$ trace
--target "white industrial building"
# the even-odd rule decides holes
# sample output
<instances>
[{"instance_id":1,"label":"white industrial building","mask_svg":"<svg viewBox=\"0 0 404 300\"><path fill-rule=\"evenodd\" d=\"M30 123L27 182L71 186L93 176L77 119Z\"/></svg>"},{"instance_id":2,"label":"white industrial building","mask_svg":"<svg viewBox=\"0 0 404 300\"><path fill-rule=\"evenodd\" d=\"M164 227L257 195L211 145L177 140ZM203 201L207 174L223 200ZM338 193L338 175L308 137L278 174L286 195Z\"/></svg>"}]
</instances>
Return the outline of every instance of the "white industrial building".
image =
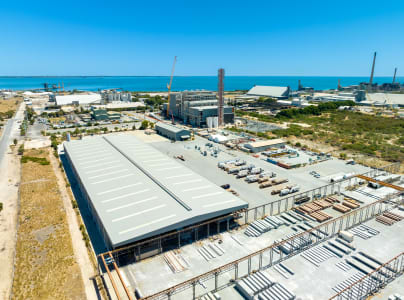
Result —
<instances>
[{"instance_id":1,"label":"white industrial building","mask_svg":"<svg viewBox=\"0 0 404 300\"><path fill-rule=\"evenodd\" d=\"M384 93L367 93L366 97L366 101L363 101L359 103L363 105L385 106L400 107L404 107L404 94Z\"/></svg>"},{"instance_id":2,"label":"white industrial building","mask_svg":"<svg viewBox=\"0 0 404 300\"><path fill-rule=\"evenodd\" d=\"M246 202L226 191L210 181L196 173L179 162L133 136L116 134L106 136L90 137L80 140L65 142L64 147L68 162L73 170L76 182L72 181L72 188L78 185L89 208L93 219L103 238L105 244L108 249L112 249L150 238L177 230L222 216L227 216L248 206Z\"/></svg>"},{"instance_id":3,"label":"white industrial building","mask_svg":"<svg viewBox=\"0 0 404 300\"><path fill-rule=\"evenodd\" d=\"M56 104L57 105L61 106L66 105L85 105L96 104L100 104L101 100L101 95L97 93L92 93L90 94L83 94L63 95L58 95L54 96Z\"/></svg>"},{"instance_id":4,"label":"white industrial building","mask_svg":"<svg viewBox=\"0 0 404 300\"><path fill-rule=\"evenodd\" d=\"M255 153L265 151L271 148L280 148L285 146L285 141L281 139L271 139L267 140L259 141L247 143L243 146L246 148Z\"/></svg>"},{"instance_id":5,"label":"white industrial building","mask_svg":"<svg viewBox=\"0 0 404 300\"><path fill-rule=\"evenodd\" d=\"M256 85L247 92L246 96L267 97L269 97L279 99L289 99L290 89L289 87L275 86L262 86Z\"/></svg>"}]
</instances>

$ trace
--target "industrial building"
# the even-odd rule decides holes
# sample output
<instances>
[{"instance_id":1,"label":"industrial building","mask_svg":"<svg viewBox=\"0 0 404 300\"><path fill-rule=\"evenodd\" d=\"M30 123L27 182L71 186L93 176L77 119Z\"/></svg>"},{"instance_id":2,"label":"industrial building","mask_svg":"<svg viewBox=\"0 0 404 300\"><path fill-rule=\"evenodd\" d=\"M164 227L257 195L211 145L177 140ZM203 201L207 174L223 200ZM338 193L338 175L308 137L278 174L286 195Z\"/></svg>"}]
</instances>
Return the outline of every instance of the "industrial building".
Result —
<instances>
[{"instance_id":1,"label":"industrial building","mask_svg":"<svg viewBox=\"0 0 404 300\"><path fill-rule=\"evenodd\" d=\"M201 90L196 91L187 91L171 93L170 96L169 115L175 118L181 119L186 124L190 124L197 127L202 127L207 126L207 122L206 118L211 117L218 117L218 101L216 98L216 93L211 91ZM234 108L230 106L223 106L224 116L224 123L233 123L234 119ZM167 106L165 105L163 110L167 111Z\"/></svg>"},{"instance_id":2,"label":"industrial building","mask_svg":"<svg viewBox=\"0 0 404 300\"><path fill-rule=\"evenodd\" d=\"M251 96L256 97L268 97L278 99L288 99L290 94L290 87L274 86L262 86L256 85L247 92L246 96L251 97Z\"/></svg>"},{"instance_id":3,"label":"industrial building","mask_svg":"<svg viewBox=\"0 0 404 300\"><path fill-rule=\"evenodd\" d=\"M97 121L114 120L118 120L122 117L121 116L119 112L107 112L107 110L103 109L93 109L91 113L91 117L95 120Z\"/></svg>"},{"instance_id":4,"label":"industrial building","mask_svg":"<svg viewBox=\"0 0 404 300\"><path fill-rule=\"evenodd\" d=\"M190 138L191 134L189 130L175 126L174 125L161 122L159 122L155 125L155 129L157 133L172 140L176 141L180 141L185 140Z\"/></svg>"},{"instance_id":5,"label":"industrial building","mask_svg":"<svg viewBox=\"0 0 404 300\"><path fill-rule=\"evenodd\" d=\"M265 151L271 148L280 148L285 146L285 141L284 141L281 139L271 139L269 140L259 141L247 143L243 146L246 148L251 150L250 151L255 153Z\"/></svg>"},{"instance_id":6,"label":"industrial building","mask_svg":"<svg viewBox=\"0 0 404 300\"><path fill-rule=\"evenodd\" d=\"M104 90L101 92L102 100L103 104L115 102L131 102L132 100L132 96L130 92L123 92L118 91L115 89L111 90Z\"/></svg>"},{"instance_id":7,"label":"industrial building","mask_svg":"<svg viewBox=\"0 0 404 300\"><path fill-rule=\"evenodd\" d=\"M82 140L77 140L64 143L65 154L74 174L80 189L92 214L93 219L102 236L107 248L112 249L180 229L219 217L228 215L247 207L247 203L194 172L179 162L132 136L115 134L101 137L89 137Z\"/></svg>"},{"instance_id":8,"label":"industrial building","mask_svg":"<svg viewBox=\"0 0 404 300\"><path fill-rule=\"evenodd\" d=\"M52 94L51 100L54 100L58 106L69 105L82 105L99 104L101 101L101 95L97 93L92 93L90 94L84 94L62 95L56 95L56 96Z\"/></svg>"}]
</instances>

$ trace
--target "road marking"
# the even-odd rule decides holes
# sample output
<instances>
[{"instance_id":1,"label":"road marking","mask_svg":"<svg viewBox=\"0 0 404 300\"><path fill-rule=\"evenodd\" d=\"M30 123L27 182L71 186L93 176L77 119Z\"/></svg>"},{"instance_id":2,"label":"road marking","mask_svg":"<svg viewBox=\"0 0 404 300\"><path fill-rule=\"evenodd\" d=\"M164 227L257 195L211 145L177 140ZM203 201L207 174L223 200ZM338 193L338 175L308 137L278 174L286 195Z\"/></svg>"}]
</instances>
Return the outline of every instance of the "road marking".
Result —
<instances>
[{"instance_id":1,"label":"road marking","mask_svg":"<svg viewBox=\"0 0 404 300\"><path fill-rule=\"evenodd\" d=\"M111 222L116 222L124 220L132 217L146 213L152 211L157 210L159 209L167 206L166 204L162 204L148 209L131 214L118 218L112 220Z\"/></svg>"},{"instance_id":2,"label":"road marking","mask_svg":"<svg viewBox=\"0 0 404 300\"><path fill-rule=\"evenodd\" d=\"M178 166L176 167L172 167L159 169L159 171L170 170L182 168L182 166Z\"/></svg>"},{"instance_id":3,"label":"road marking","mask_svg":"<svg viewBox=\"0 0 404 300\"><path fill-rule=\"evenodd\" d=\"M103 161L107 160L111 158L111 156L107 157L104 158L91 161L87 161L83 163L80 163L81 167L83 165L91 164L95 162Z\"/></svg>"}]
</instances>

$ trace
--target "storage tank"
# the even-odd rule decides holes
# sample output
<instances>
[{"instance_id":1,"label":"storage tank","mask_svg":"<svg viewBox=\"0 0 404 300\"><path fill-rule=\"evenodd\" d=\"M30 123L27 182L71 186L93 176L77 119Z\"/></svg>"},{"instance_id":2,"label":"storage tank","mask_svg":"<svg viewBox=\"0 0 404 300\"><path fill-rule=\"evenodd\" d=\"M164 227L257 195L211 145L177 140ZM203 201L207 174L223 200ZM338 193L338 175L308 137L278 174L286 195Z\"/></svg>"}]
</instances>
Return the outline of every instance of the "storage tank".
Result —
<instances>
[{"instance_id":1,"label":"storage tank","mask_svg":"<svg viewBox=\"0 0 404 300\"><path fill-rule=\"evenodd\" d=\"M66 137L67 142L70 142L71 140L70 132L67 132Z\"/></svg>"}]
</instances>

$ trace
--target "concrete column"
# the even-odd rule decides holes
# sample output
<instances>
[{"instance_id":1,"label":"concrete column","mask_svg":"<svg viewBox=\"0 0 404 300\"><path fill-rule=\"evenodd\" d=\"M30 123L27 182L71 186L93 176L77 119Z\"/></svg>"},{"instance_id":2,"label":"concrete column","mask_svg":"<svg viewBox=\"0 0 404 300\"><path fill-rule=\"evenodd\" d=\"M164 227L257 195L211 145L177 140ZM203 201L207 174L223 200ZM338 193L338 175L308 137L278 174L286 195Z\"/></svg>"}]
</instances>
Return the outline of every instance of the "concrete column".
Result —
<instances>
[{"instance_id":1,"label":"concrete column","mask_svg":"<svg viewBox=\"0 0 404 300\"><path fill-rule=\"evenodd\" d=\"M229 221L230 223L229 219L226 220L227 222L226 226L227 230L228 232L229 230Z\"/></svg>"},{"instance_id":2,"label":"concrete column","mask_svg":"<svg viewBox=\"0 0 404 300\"><path fill-rule=\"evenodd\" d=\"M239 279L238 278L238 263L236 263L235 266L235 280Z\"/></svg>"},{"instance_id":3,"label":"concrete column","mask_svg":"<svg viewBox=\"0 0 404 300\"><path fill-rule=\"evenodd\" d=\"M270 251L270 260L269 265L272 266L273 262L273 248L271 248Z\"/></svg>"},{"instance_id":4,"label":"concrete column","mask_svg":"<svg viewBox=\"0 0 404 300\"><path fill-rule=\"evenodd\" d=\"M210 235L210 223L208 223L207 226L207 237L211 236Z\"/></svg>"},{"instance_id":5,"label":"concrete column","mask_svg":"<svg viewBox=\"0 0 404 300\"><path fill-rule=\"evenodd\" d=\"M262 251L259 255L259 270L263 269L262 268L262 262L263 256Z\"/></svg>"},{"instance_id":6,"label":"concrete column","mask_svg":"<svg viewBox=\"0 0 404 300\"><path fill-rule=\"evenodd\" d=\"M193 296L193 300L197 299L196 298L196 282L192 282Z\"/></svg>"},{"instance_id":7,"label":"concrete column","mask_svg":"<svg viewBox=\"0 0 404 300\"><path fill-rule=\"evenodd\" d=\"M217 234L219 234L220 230L220 221L217 221Z\"/></svg>"},{"instance_id":8,"label":"concrete column","mask_svg":"<svg viewBox=\"0 0 404 300\"><path fill-rule=\"evenodd\" d=\"M217 272L215 272L214 276L215 274L215 293L218 289L218 277L219 273Z\"/></svg>"},{"instance_id":9,"label":"concrete column","mask_svg":"<svg viewBox=\"0 0 404 300\"><path fill-rule=\"evenodd\" d=\"M254 220L257 220L257 206L254 210Z\"/></svg>"},{"instance_id":10,"label":"concrete column","mask_svg":"<svg viewBox=\"0 0 404 300\"><path fill-rule=\"evenodd\" d=\"M251 272L251 257L249 257L248 260L248 276Z\"/></svg>"},{"instance_id":11,"label":"concrete column","mask_svg":"<svg viewBox=\"0 0 404 300\"><path fill-rule=\"evenodd\" d=\"M178 236L178 248L182 247L181 246L181 243L180 238L181 240L180 233L179 231Z\"/></svg>"}]
</instances>

